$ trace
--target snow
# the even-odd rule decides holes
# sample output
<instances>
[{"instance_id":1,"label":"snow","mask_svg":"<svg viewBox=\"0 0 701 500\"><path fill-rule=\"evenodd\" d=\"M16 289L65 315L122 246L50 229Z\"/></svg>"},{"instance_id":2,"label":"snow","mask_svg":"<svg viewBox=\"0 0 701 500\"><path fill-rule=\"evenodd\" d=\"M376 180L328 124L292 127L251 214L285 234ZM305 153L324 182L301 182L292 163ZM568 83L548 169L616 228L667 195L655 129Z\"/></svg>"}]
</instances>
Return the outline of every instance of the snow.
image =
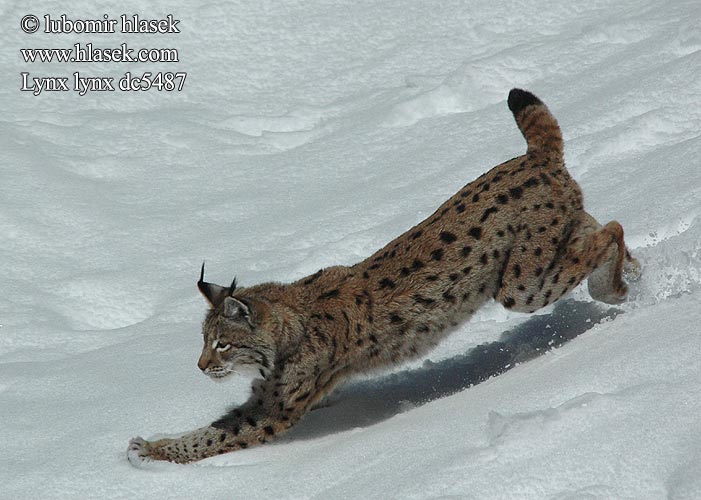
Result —
<instances>
[{"instance_id":1,"label":"snow","mask_svg":"<svg viewBox=\"0 0 701 500\"><path fill-rule=\"evenodd\" d=\"M0 226L3 294L0 305L0 499L56 498L535 499L701 499L701 168L701 31L701 4L694 0L502 1L396 2L369 0L167 2L71 3L53 1L1 2L0 89ZM235 273L243 285L272 280L289 281L333 264L353 264L427 216L446 198L493 165L524 152L525 146L504 101L511 87L530 88L550 106L563 128L569 170L582 186L588 211L600 221L619 220L644 271L626 303L614 308L593 302L583 287L535 317L488 305L424 359L348 383L279 442L183 466L161 464L136 470L125 454L129 438L190 430L207 423L247 396L247 379L213 385L196 367L205 305L195 286L202 260L206 260L208 280L227 284ZM188 71L183 92L42 93L19 92L21 71L37 76L118 76L126 71ZM22 34L18 21L27 13L85 19L136 13L144 18L180 18L180 35ZM23 63L18 49L68 47L77 42L114 47L125 42L134 47L176 47L180 63Z\"/></svg>"}]
</instances>

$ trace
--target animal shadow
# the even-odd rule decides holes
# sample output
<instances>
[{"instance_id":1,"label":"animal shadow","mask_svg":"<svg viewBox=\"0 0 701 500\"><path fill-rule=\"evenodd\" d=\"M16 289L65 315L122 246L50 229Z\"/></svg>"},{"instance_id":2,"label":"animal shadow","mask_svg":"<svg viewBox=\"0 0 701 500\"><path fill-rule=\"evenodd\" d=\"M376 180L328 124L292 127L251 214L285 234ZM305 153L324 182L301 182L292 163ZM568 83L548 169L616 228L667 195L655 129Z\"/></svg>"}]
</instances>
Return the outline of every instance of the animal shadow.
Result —
<instances>
[{"instance_id":1,"label":"animal shadow","mask_svg":"<svg viewBox=\"0 0 701 500\"><path fill-rule=\"evenodd\" d=\"M570 299L557 303L550 314L534 316L503 333L498 341L477 346L465 353L439 362L426 363L422 368L397 372L377 378L352 381L337 389L331 397L331 403L314 410L278 442L313 438L375 424L411 408L461 391L503 373L518 364L535 358L570 341L602 321L614 318L623 311L612 307L604 308L595 302L583 302Z\"/></svg>"}]
</instances>

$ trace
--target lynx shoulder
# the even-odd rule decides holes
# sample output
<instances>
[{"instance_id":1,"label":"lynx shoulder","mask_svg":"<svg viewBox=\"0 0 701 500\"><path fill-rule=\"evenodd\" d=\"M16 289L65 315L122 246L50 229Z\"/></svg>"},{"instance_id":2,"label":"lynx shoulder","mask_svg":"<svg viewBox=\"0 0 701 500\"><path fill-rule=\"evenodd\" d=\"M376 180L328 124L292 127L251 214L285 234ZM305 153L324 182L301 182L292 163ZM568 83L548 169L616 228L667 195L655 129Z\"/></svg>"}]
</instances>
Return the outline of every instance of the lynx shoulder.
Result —
<instances>
[{"instance_id":1,"label":"lynx shoulder","mask_svg":"<svg viewBox=\"0 0 701 500\"><path fill-rule=\"evenodd\" d=\"M584 210L582 192L564 166L562 136L557 122L544 104L531 93L514 88L508 96L508 105L527 143L527 153L496 166L449 198L435 213L357 265L327 268L291 284L268 283L244 288L215 285L204 281L204 265L198 286L210 305L203 327L204 346L197 365L208 377L220 379L246 366L257 371L249 401L210 424L176 438L149 442L137 437L130 442L127 456L134 465L151 459L185 463L266 442L292 427L312 406L349 375L376 367L391 365L425 353L442 339L448 327L467 320L479 307L492 298L514 311L533 312L557 300L589 276L590 291L595 299L614 304L625 299L628 290L621 276L625 266L634 274L640 268L625 247L622 226L614 221L602 226Z\"/></svg>"}]
</instances>

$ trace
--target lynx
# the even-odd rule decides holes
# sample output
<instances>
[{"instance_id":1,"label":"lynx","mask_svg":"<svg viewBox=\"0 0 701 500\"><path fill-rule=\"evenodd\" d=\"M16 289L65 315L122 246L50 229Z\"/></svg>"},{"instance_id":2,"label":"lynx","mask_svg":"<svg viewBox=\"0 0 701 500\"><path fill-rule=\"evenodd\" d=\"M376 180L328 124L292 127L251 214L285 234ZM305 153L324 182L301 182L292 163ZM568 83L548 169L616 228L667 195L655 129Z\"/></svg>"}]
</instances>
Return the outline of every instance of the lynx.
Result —
<instances>
[{"instance_id":1,"label":"lynx","mask_svg":"<svg viewBox=\"0 0 701 500\"><path fill-rule=\"evenodd\" d=\"M186 463L267 442L288 430L339 383L353 374L425 354L446 335L446 329L468 319L481 305L493 298L509 310L531 313L556 301L589 276L589 291L596 300L616 304L625 299L628 289L621 276L624 269L636 278L640 267L624 244L623 229L617 221L602 226L584 210L582 192L564 166L562 137L557 121L536 95L514 88L508 96L508 105L527 143L527 153L494 167L446 201L435 213L357 265L328 267L290 284L266 283L245 288L204 283L204 264L197 286L211 306L203 323L204 346L197 366L212 379L223 379L242 367L256 368L258 377L253 381L250 400L206 426L178 437L151 441L132 439L126 453L133 464L156 460Z\"/></svg>"}]
</instances>

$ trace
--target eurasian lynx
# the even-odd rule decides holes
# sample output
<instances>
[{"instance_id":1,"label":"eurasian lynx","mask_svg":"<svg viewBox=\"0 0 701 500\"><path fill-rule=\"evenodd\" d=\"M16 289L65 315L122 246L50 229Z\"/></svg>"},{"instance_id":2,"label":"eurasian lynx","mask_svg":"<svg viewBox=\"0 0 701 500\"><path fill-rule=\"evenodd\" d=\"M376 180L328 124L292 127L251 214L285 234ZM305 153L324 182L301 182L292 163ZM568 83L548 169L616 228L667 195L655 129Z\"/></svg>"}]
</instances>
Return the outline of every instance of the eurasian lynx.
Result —
<instances>
[{"instance_id":1,"label":"eurasian lynx","mask_svg":"<svg viewBox=\"0 0 701 500\"><path fill-rule=\"evenodd\" d=\"M266 283L246 288L224 287L204 282L204 265L198 286L211 306L203 325L204 347L197 366L211 378L225 377L242 365L256 366L260 377L253 382L251 399L211 424L173 439L149 442L137 437L129 443L128 458L134 465L150 459L185 463L266 442L293 426L313 405L349 375L424 354L443 338L447 327L466 320L491 297L513 311L533 312L556 301L589 276L589 290L595 299L611 303L621 302L628 294L622 275L624 265L635 275L640 269L624 245L622 225L613 221L602 227L584 210L581 190L564 166L562 136L557 122L542 102L529 92L513 89L507 102L528 145L527 154L498 165L447 200L435 213L362 262L351 267L339 266L327 268L291 284Z\"/></svg>"}]
</instances>

